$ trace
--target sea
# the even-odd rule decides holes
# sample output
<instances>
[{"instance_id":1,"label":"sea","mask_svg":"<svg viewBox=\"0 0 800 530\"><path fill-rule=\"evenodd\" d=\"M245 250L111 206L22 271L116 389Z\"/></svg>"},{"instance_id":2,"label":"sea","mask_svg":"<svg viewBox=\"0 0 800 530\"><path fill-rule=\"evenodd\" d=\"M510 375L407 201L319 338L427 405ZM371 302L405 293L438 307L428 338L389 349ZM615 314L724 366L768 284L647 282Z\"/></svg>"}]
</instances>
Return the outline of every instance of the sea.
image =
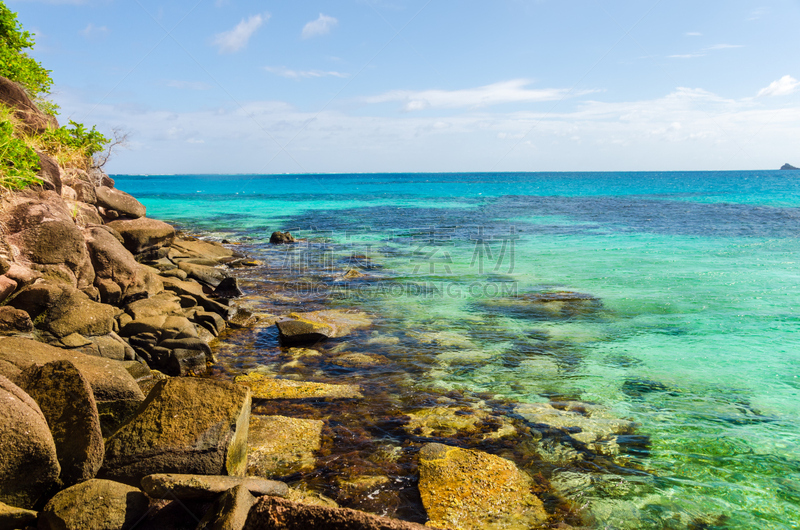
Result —
<instances>
[{"instance_id":1,"label":"sea","mask_svg":"<svg viewBox=\"0 0 800 530\"><path fill-rule=\"evenodd\" d=\"M414 451L422 442L449 440L441 431L416 435L403 427L406 411L447 405L462 414L522 425L518 404L579 403L601 408L605 417L632 422L636 429L606 441L614 447L602 455L568 440L584 456L544 457L539 447L526 453L524 436L536 437L538 424L505 444L454 431L452 444L508 455L539 480L548 508L570 516L563 519L600 529L800 529L800 171L709 172L435 173L260 175L112 175L119 187L145 203L150 217L167 221L198 237L227 242L260 265L236 270L251 308L269 314L322 309L361 310L375 320L368 330L315 346L322 357L303 361L280 345L274 326L231 332L220 340L215 377L231 377L253 370L288 377L362 385L374 397L318 413L307 403L297 413L328 420L324 471L297 479L316 480L327 495L335 496L334 475L383 472L399 485L380 494L374 504L342 497L342 504L425 522L414 487ZM329 363L341 351L358 352L381 362L353 365ZM277 231L290 231L299 241L291 245L270 245L270 234ZM396 453L392 466L368 454Z\"/></svg>"}]
</instances>

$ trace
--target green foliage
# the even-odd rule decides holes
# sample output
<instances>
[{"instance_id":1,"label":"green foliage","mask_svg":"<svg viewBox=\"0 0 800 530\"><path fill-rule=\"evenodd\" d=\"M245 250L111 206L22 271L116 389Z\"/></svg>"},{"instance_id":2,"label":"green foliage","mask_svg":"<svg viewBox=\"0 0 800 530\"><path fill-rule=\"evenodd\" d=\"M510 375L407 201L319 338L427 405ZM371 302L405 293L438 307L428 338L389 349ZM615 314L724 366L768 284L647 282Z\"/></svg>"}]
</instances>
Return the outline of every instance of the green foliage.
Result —
<instances>
[{"instance_id":1,"label":"green foliage","mask_svg":"<svg viewBox=\"0 0 800 530\"><path fill-rule=\"evenodd\" d=\"M98 131L94 125L91 129L88 129L82 124L69 120L69 126L63 126L57 129L48 129L43 135L42 139L45 145L58 148L60 147L78 151L88 158L103 150L105 145L111 141Z\"/></svg>"},{"instance_id":2,"label":"green foliage","mask_svg":"<svg viewBox=\"0 0 800 530\"><path fill-rule=\"evenodd\" d=\"M49 94L52 81L49 70L44 69L37 61L29 56L24 50L31 48L35 44L30 32L23 30L17 19L17 14L9 10L4 3L0 1L0 74L24 86L35 99Z\"/></svg>"},{"instance_id":3,"label":"green foliage","mask_svg":"<svg viewBox=\"0 0 800 530\"><path fill-rule=\"evenodd\" d=\"M37 175L40 168L38 155L21 139L14 137L14 128L11 121L3 120L0 124L0 187L8 189L22 189L41 181Z\"/></svg>"}]
</instances>

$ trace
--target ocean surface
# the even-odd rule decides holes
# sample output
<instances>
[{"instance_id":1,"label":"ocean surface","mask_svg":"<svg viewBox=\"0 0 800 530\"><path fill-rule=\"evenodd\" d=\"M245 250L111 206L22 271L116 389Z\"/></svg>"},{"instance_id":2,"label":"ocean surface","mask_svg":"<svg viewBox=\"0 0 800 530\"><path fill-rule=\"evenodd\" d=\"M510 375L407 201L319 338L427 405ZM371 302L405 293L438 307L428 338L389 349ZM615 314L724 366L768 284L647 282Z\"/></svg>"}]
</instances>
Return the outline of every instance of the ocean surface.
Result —
<instances>
[{"instance_id":1,"label":"ocean surface","mask_svg":"<svg viewBox=\"0 0 800 530\"><path fill-rule=\"evenodd\" d=\"M354 380L387 385L400 404L426 393L523 403L574 400L602 406L611 416L637 422L635 435L619 441L621 449L611 463L553 467L546 478L593 528L781 529L800 528L800 171L740 171L734 172L363 174L335 175L114 175L118 187L141 199L150 215L211 239L231 241L265 265L240 272L245 289L260 294L271 311L336 307L361 309L376 317L376 325L347 348L384 355L394 367L385 374L320 368L306 375L332 381ZM267 371L284 355L272 333L265 330L252 340L231 336L236 352L223 357L220 375L257 367ZM523 303L537 294L577 297L579 309ZM268 245L271 232L288 230L305 241L285 248ZM343 276L350 269L365 275L352 281Z\"/></svg>"}]
</instances>

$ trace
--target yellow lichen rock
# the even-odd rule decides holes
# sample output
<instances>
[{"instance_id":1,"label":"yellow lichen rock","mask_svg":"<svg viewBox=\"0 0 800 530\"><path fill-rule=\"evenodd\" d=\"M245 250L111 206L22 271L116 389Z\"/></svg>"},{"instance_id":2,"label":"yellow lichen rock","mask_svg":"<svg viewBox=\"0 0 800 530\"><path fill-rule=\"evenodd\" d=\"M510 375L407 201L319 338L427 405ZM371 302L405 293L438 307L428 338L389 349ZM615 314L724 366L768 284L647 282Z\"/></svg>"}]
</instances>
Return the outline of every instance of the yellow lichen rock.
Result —
<instances>
[{"instance_id":1,"label":"yellow lichen rock","mask_svg":"<svg viewBox=\"0 0 800 530\"><path fill-rule=\"evenodd\" d=\"M531 491L532 480L512 462L497 456L475 451L437 444L427 444L420 451L419 471L420 475L419 486L421 497L429 518L428 527L458 530L526 530L539 527L545 523L547 515L540 500Z\"/></svg>"},{"instance_id":2,"label":"yellow lichen rock","mask_svg":"<svg viewBox=\"0 0 800 530\"><path fill-rule=\"evenodd\" d=\"M299 399L322 398L363 398L358 385L340 385L312 382L305 382L273 378L257 373L252 373L236 377L236 382L251 387L253 398L264 399Z\"/></svg>"}]
</instances>

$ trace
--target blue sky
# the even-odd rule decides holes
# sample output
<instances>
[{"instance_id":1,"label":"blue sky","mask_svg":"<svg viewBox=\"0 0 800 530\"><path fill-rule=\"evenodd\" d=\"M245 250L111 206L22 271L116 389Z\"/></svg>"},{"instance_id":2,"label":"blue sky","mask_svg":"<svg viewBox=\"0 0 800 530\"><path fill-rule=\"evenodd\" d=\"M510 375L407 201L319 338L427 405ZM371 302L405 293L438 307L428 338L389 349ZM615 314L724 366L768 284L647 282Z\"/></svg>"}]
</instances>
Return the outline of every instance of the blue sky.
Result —
<instances>
[{"instance_id":1,"label":"blue sky","mask_svg":"<svg viewBox=\"0 0 800 530\"><path fill-rule=\"evenodd\" d=\"M51 70L56 84L53 99L62 106L61 123L73 118L107 131L117 126L130 133L130 147L116 155L106 168L113 173L279 173L433 171L570 171L760 169L800 162L800 1L686 1L500 0L360 0L288 2L217 0L155 2L144 0L6 0L25 28L36 33L35 57Z\"/></svg>"}]
</instances>

